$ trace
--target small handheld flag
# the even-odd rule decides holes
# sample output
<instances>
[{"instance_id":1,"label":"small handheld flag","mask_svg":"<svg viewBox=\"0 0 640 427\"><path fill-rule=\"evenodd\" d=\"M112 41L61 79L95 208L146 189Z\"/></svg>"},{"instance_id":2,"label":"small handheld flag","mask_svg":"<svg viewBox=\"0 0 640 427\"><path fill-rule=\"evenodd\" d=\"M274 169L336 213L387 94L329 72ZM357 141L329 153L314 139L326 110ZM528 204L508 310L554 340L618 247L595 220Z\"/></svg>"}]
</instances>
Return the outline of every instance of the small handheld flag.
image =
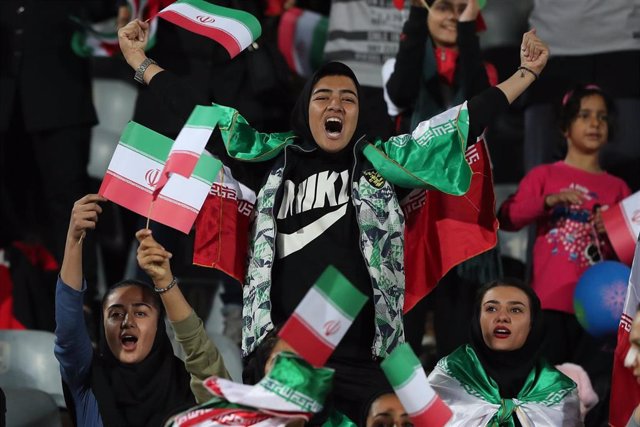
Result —
<instances>
[{"instance_id":1,"label":"small handheld flag","mask_svg":"<svg viewBox=\"0 0 640 427\"><path fill-rule=\"evenodd\" d=\"M399 399L413 422L418 427L440 427L445 425L452 416L451 410L436 393L430 385L420 362L409 345L405 343L400 345L381 363L381 367Z\"/></svg>"},{"instance_id":2,"label":"small handheld flag","mask_svg":"<svg viewBox=\"0 0 640 427\"><path fill-rule=\"evenodd\" d=\"M358 290L333 266L328 266L299 304L292 315L280 331L279 336L289 344L300 355L315 367L323 366L346 333L351 324L366 302L367 297Z\"/></svg>"},{"instance_id":3,"label":"small handheld flag","mask_svg":"<svg viewBox=\"0 0 640 427\"><path fill-rule=\"evenodd\" d=\"M228 52L232 59L261 36L261 27L259 21L252 15L246 12L215 5L203 0L179 0L161 10L158 16L189 31L205 36L221 44Z\"/></svg>"}]
</instances>

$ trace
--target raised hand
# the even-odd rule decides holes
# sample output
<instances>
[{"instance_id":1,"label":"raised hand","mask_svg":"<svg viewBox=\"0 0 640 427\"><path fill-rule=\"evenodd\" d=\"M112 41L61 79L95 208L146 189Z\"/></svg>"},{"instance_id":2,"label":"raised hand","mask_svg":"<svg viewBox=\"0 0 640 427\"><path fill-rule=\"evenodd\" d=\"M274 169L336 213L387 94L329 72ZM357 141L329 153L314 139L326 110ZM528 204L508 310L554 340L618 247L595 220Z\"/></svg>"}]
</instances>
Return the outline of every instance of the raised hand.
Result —
<instances>
[{"instance_id":1,"label":"raised hand","mask_svg":"<svg viewBox=\"0 0 640 427\"><path fill-rule=\"evenodd\" d=\"M465 8L459 17L459 22L466 22L475 21L480 11L480 7L478 1L479 0L469 0Z\"/></svg>"},{"instance_id":2,"label":"raised hand","mask_svg":"<svg viewBox=\"0 0 640 427\"><path fill-rule=\"evenodd\" d=\"M142 229L137 232L135 236L139 242L139 246L137 252L137 259L139 266L150 276L157 288L165 288L170 284L173 278L170 265L170 261L172 254L164 249L152 236L151 230L147 229Z\"/></svg>"},{"instance_id":3,"label":"raised hand","mask_svg":"<svg viewBox=\"0 0 640 427\"><path fill-rule=\"evenodd\" d=\"M520 58L521 65L530 69L539 75L545 67L549 57L549 48L543 41L538 38L534 29L524 33L521 45Z\"/></svg>"},{"instance_id":4,"label":"raised hand","mask_svg":"<svg viewBox=\"0 0 640 427\"><path fill-rule=\"evenodd\" d=\"M579 205L583 202L584 198L584 194L582 192L575 190L565 190L558 193L550 194L545 197L544 201L545 207L550 208L560 204L575 205Z\"/></svg>"},{"instance_id":5,"label":"raised hand","mask_svg":"<svg viewBox=\"0 0 640 427\"><path fill-rule=\"evenodd\" d=\"M75 202L71 214L69 227L68 229L67 240L77 244L85 235L87 230L92 230L96 228L99 214L102 213L102 209L98 202L103 202L108 200L97 194L88 194Z\"/></svg>"},{"instance_id":6,"label":"raised hand","mask_svg":"<svg viewBox=\"0 0 640 427\"><path fill-rule=\"evenodd\" d=\"M126 25L118 30L118 37L119 45L125 59L130 66L135 69L139 66L146 57L144 50L148 44L149 24L143 21L137 19L130 22Z\"/></svg>"}]
</instances>

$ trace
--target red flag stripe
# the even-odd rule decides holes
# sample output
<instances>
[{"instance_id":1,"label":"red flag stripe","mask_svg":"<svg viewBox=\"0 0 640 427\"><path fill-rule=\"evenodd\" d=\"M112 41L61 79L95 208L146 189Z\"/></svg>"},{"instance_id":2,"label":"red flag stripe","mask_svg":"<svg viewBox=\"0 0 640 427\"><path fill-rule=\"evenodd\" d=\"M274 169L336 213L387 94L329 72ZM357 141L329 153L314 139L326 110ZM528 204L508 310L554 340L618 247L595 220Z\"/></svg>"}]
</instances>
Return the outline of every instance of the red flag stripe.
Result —
<instances>
[{"instance_id":1,"label":"red flag stripe","mask_svg":"<svg viewBox=\"0 0 640 427\"><path fill-rule=\"evenodd\" d=\"M278 335L290 345L295 346L295 350L306 360L315 367L320 367L324 365L333 351L333 347L313 330L301 317L294 312L294 313L285 324Z\"/></svg>"},{"instance_id":2,"label":"red flag stripe","mask_svg":"<svg viewBox=\"0 0 640 427\"><path fill-rule=\"evenodd\" d=\"M302 14L304 10L297 8L291 8L282 15L279 26L278 35L278 46L291 70L297 71L294 58L294 51L295 33L298 19Z\"/></svg>"},{"instance_id":3,"label":"red flag stripe","mask_svg":"<svg viewBox=\"0 0 640 427\"><path fill-rule=\"evenodd\" d=\"M453 415L451 410L437 394L423 411L413 414L409 414L409 415L415 426L433 426L433 427L446 425L452 416Z\"/></svg>"},{"instance_id":4,"label":"red flag stripe","mask_svg":"<svg viewBox=\"0 0 640 427\"><path fill-rule=\"evenodd\" d=\"M152 196L150 191L131 181L107 171L103 180L99 193L108 199L129 209L145 217L149 214L149 207L151 206ZM194 209L173 199L170 199L161 195L153 204L150 218L188 234L197 216L198 212Z\"/></svg>"},{"instance_id":5,"label":"red flag stripe","mask_svg":"<svg viewBox=\"0 0 640 427\"><path fill-rule=\"evenodd\" d=\"M620 260L627 265L632 265L636 242L633 236L633 229L629 223L620 203L617 205L601 212L602 219L610 242Z\"/></svg>"}]
</instances>

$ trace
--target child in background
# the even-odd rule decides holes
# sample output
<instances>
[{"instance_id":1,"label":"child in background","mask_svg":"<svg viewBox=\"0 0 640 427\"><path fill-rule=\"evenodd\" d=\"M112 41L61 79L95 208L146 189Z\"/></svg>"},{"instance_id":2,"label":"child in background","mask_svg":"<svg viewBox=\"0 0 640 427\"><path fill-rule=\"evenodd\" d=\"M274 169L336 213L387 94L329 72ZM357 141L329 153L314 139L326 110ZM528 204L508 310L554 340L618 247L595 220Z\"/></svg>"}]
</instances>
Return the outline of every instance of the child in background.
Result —
<instances>
[{"instance_id":1,"label":"child in background","mask_svg":"<svg viewBox=\"0 0 640 427\"><path fill-rule=\"evenodd\" d=\"M515 231L535 222L537 229L533 252L533 269L532 286L540 298L547 330L547 346L544 356L553 364L572 362L582 365L596 383L595 375L606 374L610 376L612 355L603 355L598 346L579 324L574 314L573 295L578 279L587 268L604 259L615 258L600 215L600 211L614 205L630 194L630 189L622 180L602 170L599 160L599 152L611 136L614 108L611 98L596 85L582 85L567 93L562 100L561 129L567 142L567 153L564 160L535 167L522 180L517 191L501 205L498 215L502 230Z\"/></svg>"}]
</instances>

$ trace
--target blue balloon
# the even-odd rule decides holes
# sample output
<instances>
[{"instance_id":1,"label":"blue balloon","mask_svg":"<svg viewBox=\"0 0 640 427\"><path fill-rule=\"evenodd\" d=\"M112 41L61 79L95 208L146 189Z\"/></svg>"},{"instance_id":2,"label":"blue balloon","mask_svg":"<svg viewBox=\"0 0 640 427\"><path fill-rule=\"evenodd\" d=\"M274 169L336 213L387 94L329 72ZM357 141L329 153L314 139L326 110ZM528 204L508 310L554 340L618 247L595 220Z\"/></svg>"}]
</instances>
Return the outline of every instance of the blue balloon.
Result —
<instances>
[{"instance_id":1,"label":"blue balloon","mask_svg":"<svg viewBox=\"0 0 640 427\"><path fill-rule=\"evenodd\" d=\"M616 333L624 306L631 268L622 263L614 261L603 261L588 268L579 279L574 292L574 308L577 319L586 331L595 337L605 337Z\"/></svg>"}]
</instances>

